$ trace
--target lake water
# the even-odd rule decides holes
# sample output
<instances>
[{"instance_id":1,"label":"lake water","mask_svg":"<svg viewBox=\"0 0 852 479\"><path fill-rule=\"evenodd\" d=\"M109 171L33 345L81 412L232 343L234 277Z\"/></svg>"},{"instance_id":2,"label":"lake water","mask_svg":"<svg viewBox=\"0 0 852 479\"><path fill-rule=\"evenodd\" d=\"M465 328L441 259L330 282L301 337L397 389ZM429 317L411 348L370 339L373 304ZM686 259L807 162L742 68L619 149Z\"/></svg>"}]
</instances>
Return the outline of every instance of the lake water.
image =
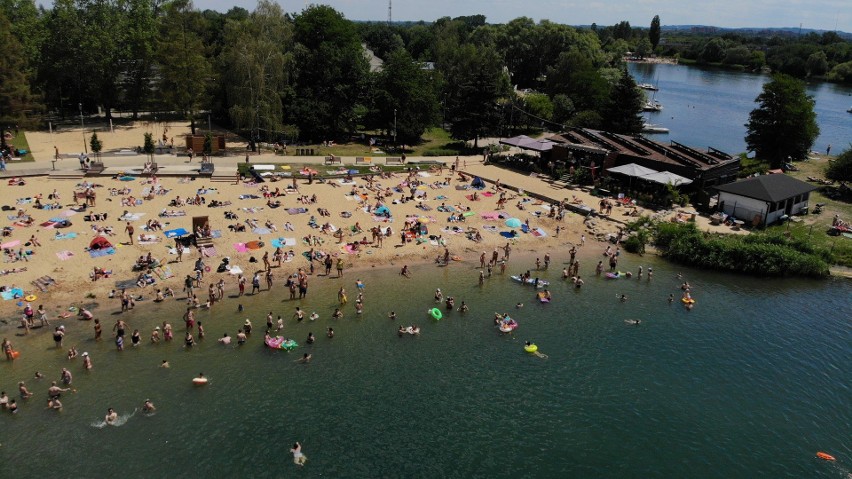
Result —
<instances>
[{"instance_id":1,"label":"lake water","mask_svg":"<svg viewBox=\"0 0 852 479\"><path fill-rule=\"evenodd\" d=\"M710 146L735 155L746 150L745 135L749 113L758 105L753 101L761 93L763 85L771 79L767 75L676 65L637 64L631 63L627 67L638 83L651 83L659 86L654 98L665 106L662 112L644 113L649 122L670 128L670 135L652 135L655 140L664 141L673 140L686 145L703 149ZM852 104L852 87L825 82L812 82L807 85L807 92L814 97L817 119L821 132L813 146L814 150L823 152L830 143L835 154L849 147L852 137L852 115L846 111Z\"/></svg>"},{"instance_id":2,"label":"lake water","mask_svg":"<svg viewBox=\"0 0 852 479\"><path fill-rule=\"evenodd\" d=\"M97 344L91 340L91 323L70 321L67 342L92 355L95 369L88 373L55 349L47 332L26 340L16 338L23 360L0 363L0 388L15 393L17 380L25 379L37 396L24 403L18 415L0 414L0 463L6 477L115 477L320 477L442 477L751 478L755 477L844 478L852 468L852 335L852 282L839 280L760 279L691 271L651 258L626 257L621 269L654 266L654 280L588 278L581 292L559 281L560 261L541 276L552 280L553 303L539 305L530 289L497 274L479 288L476 269L462 263L446 268L415 266L413 280L396 275L399 265L358 275L366 284L366 311L361 319L354 316L355 274L341 280L315 277L307 300L291 303L274 291L254 298L230 299L199 315L209 336L198 346L187 351L177 342L116 351L109 339ZM147 335L165 318L171 318L180 339L180 303L145 304L123 317ZM272 351L261 346L266 312L270 310L287 318L285 331L302 345L294 352ZM72 369L77 394L65 394L63 412L43 410L48 383L64 365ZM435 287L471 305L470 313L449 312L441 322L426 318ZM127 416L148 397L160 408L151 418L137 411L120 427L97 428L108 406ZM252 318L256 330L246 346L223 347L214 341L226 330L233 335L246 317ZM680 295L678 272L683 272L692 285L697 304L692 311L666 301L669 294ZM521 325L512 336L499 336L492 324L494 311L509 312ZM329 319L340 284L351 293L344 320ZM288 451L294 440L302 440L309 463L297 472ZM396 337L397 325L415 323L423 327L420 337ZM291 320L296 305L322 315L316 322ZM548 359L534 357L523 352L524 340L533 340ZM207 387L193 387L189 380L203 370L211 382ZM815 451L826 451L839 458L836 464L815 459ZM308 365L293 361L308 351L315 357ZM319 337L308 348L302 343L310 330ZM117 316L101 311L108 331ZM29 379L37 369L51 376L40 381ZM532 262L513 258L514 272ZM395 324L385 315L395 309L400 319ZM336 338L325 338L327 326L335 327ZM641 318L640 326L627 326L625 319ZM157 368L162 358L171 361L171 369ZM585 272L596 258L583 259ZM236 313L240 301L247 311Z\"/></svg>"}]
</instances>

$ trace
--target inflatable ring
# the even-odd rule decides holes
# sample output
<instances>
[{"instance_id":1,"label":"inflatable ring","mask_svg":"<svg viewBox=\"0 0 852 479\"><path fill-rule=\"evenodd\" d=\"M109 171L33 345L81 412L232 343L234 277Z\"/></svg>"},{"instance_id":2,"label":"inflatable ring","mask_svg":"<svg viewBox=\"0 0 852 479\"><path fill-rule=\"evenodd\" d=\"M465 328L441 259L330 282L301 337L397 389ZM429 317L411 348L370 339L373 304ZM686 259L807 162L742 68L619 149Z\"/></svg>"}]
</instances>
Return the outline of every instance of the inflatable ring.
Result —
<instances>
[{"instance_id":1,"label":"inflatable ring","mask_svg":"<svg viewBox=\"0 0 852 479\"><path fill-rule=\"evenodd\" d=\"M16 359L20 357L20 351L14 350L12 351L11 352L11 357L14 359Z\"/></svg>"},{"instance_id":2,"label":"inflatable ring","mask_svg":"<svg viewBox=\"0 0 852 479\"><path fill-rule=\"evenodd\" d=\"M24 299L29 302L33 302L33 301L37 300L37 296L33 294L26 296Z\"/></svg>"},{"instance_id":3,"label":"inflatable ring","mask_svg":"<svg viewBox=\"0 0 852 479\"><path fill-rule=\"evenodd\" d=\"M537 345L533 344L528 345L524 346L524 350L528 353L534 353L538 351L538 349Z\"/></svg>"},{"instance_id":4,"label":"inflatable ring","mask_svg":"<svg viewBox=\"0 0 852 479\"><path fill-rule=\"evenodd\" d=\"M436 320L438 320L442 319L443 313L437 308L433 308L427 312Z\"/></svg>"},{"instance_id":5,"label":"inflatable ring","mask_svg":"<svg viewBox=\"0 0 852 479\"><path fill-rule=\"evenodd\" d=\"M311 314L309 318L313 321L319 318L319 315L315 312Z\"/></svg>"},{"instance_id":6,"label":"inflatable ring","mask_svg":"<svg viewBox=\"0 0 852 479\"><path fill-rule=\"evenodd\" d=\"M681 301L686 304L694 304L695 302L695 300L691 298L682 298Z\"/></svg>"},{"instance_id":7,"label":"inflatable ring","mask_svg":"<svg viewBox=\"0 0 852 479\"><path fill-rule=\"evenodd\" d=\"M198 385L204 385L208 383L208 379L206 378L197 377L192 380L193 384Z\"/></svg>"}]
</instances>

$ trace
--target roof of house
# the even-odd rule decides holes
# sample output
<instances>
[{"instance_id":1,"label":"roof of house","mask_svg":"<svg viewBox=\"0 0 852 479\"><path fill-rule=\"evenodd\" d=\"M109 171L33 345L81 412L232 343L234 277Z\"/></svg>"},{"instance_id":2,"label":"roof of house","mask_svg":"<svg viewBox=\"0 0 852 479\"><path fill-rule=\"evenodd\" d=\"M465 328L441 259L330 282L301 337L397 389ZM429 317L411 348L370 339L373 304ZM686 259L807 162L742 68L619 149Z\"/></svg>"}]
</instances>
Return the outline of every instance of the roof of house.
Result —
<instances>
[{"instance_id":1,"label":"roof of house","mask_svg":"<svg viewBox=\"0 0 852 479\"><path fill-rule=\"evenodd\" d=\"M797 179L784 174L772 174L768 175L763 175L748 179L715 187L716 190L758 200L770 202L778 202L799 195L804 194L817 189L817 187Z\"/></svg>"},{"instance_id":2,"label":"roof of house","mask_svg":"<svg viewBox=\"0 0 852 479\"><path fill-rule=\"evenodd\" d=\"M630 157L649 160L657 163L688 167L696 170L705 171L730 163L737 162L738 159L711 147L706 151L701 151L673 141L666 144L653 141L641 136L634 136L615 134L609 132L575 127L549 138L564 148L580 150L603 154L613 152Z\"/></svg>"}]
</instances>

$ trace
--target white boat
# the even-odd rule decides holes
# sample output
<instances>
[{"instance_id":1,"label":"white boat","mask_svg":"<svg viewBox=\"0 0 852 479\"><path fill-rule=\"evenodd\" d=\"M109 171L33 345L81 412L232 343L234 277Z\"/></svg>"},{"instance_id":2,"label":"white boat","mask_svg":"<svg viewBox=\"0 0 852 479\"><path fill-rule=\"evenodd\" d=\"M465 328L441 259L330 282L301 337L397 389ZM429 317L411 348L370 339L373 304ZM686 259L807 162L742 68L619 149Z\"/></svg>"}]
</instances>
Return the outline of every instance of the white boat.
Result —
<instances>
[{"instance_id":1,"label":"white boat","mask_svg":"<svg viewBox=\"0 0 852 479\"><path fill-rule=\"evenodd\" d=\"M648 83L637 84L638 88L640 88L646 90L654 91L658 91L658 87L652 84Z\"/></svg>"},{"instance_id":2,"label":"white boat","mask_svg":"<svg viewBox=\"0 0 852 479\"><path fill-rule=\"evenodd\" d=\"M668 134L670 130L667 128L646 122L643 124L642 133L663 134Z\"/></svg>"},{"instance_id":3,"label":"white boat","mask_svg":"<svg viewBox=\"0 0 852 479\"><path fill-rule=\"evenodd\" d=\"M663 107L661 103L655 100L647 100L643 105L642 110L648 112L658 112L663 110Z\"/></svg>"},{"instance_id":4,"label":"white boat","mask_svg":"<svg viewBox=\"0 0 852 479\"><path fill-rule=\"evenodd\" d=\"M847 112L852 113L852 108L851 106L848 110L847 108Z\"/></svg>"}]
</instances>

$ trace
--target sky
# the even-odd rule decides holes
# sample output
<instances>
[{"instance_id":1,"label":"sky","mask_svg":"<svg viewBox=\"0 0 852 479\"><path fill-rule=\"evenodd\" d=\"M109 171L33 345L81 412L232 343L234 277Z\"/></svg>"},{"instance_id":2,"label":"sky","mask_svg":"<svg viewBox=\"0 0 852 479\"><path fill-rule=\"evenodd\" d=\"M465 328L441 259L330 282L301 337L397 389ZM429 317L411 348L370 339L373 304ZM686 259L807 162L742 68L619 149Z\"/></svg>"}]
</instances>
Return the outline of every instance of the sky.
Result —
<instances>
[{"instance_id":1,"label":"sky","mask_svg":"<svg viewBox=\"0 0 852 479\"><path fill-rule=\"evenodd\" d=\"M489 23L503 23L524 15L537 21L545 19L558 23L573 25L588 25L594 22L601 26L612 25L626 19L633 26L648 26L654 15L660 15L662 25L706 25L724 27L797 27L801 24L803 28L852 32L852 3L848 0L614 0L430 0L426 1L392 0L392 17L394 21L432 21L445 16L454 17L466 15L484 14ZM330 5L352 20L386 21L388 17L388 0L326 0L321 2L306 2ZM256 5L256 0L194 0L196 8L226 11L235 5L251 11ZM299 12L306 6L305 0L277 0L286 12Z\"/></svg>"}]
</instances>

